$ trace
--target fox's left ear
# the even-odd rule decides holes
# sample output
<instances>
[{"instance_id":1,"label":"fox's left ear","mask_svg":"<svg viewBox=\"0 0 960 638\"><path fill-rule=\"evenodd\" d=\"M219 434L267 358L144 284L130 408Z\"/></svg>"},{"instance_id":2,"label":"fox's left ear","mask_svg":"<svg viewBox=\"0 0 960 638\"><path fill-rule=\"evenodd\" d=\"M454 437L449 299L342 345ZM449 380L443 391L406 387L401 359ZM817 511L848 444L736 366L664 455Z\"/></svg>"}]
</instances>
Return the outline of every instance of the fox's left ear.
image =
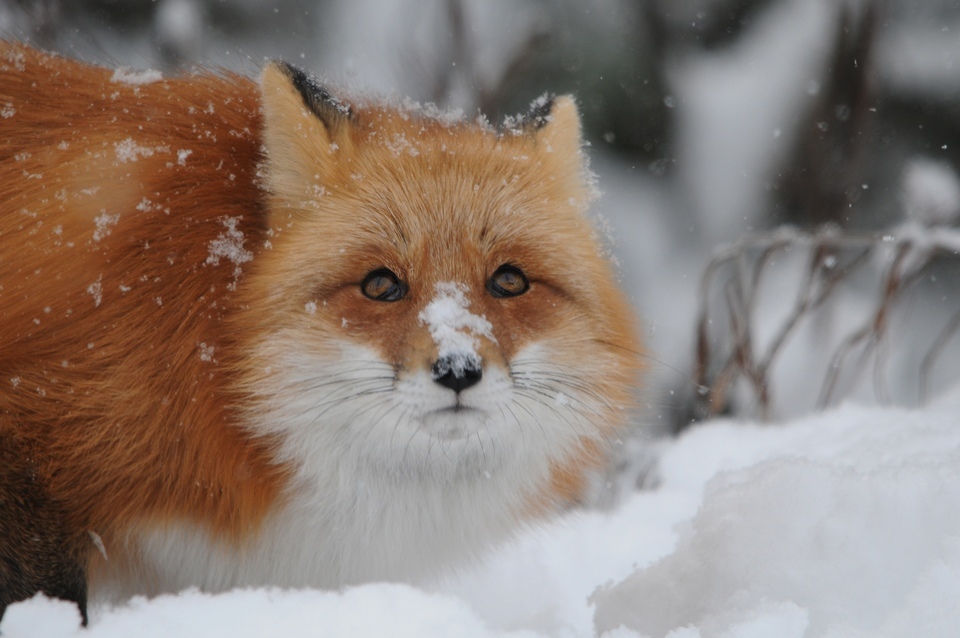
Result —
<instances>
[{"instance_id":1,"label":"fox's left ear","mask_svg":"<svg viewBox=\"0 0 960 638\"><path fill-rule=\"evenodd\" d=\"M581 151L582 142L581 135L581 125L577 107L572 96L563 95L554 97L544 96L533 103L530 111L523 119L523 127L527 133L534 137L539 147L559 158L566 158L576 163L571 169L579 171L583 157Z\"/></svg>"},{"instance_id":2,"label":"fox's left ear","mask_svg":"<svg viewBox=\"0 0 960 638\"><path fill-rule=\"evenodd\" d=\"M353 123L353 113L349 106L339 100L314 78L295 66L282 62L271 62L263 69L260 86L264 117L264 143L267 155L267 179L269 188L274 195L289 198L295 201L304 201L304 193L325 176L333 160L333 154L349 145L349 130Z\"/></svg>"},{"instance_id":3,"label":"fox's left ear","mask_svg":"<svg viewBox=\"0 0 960 638\"><path fill-rule=\"evenodd\" d=\"M529 112L523 118L523 127L527 133L536 137L538 143L547 146L560 153L577 155L580 151L580 116L577 112L577 106L570 95L550 96L545 95L533 102Z\"/></svg>"}]
</instances>

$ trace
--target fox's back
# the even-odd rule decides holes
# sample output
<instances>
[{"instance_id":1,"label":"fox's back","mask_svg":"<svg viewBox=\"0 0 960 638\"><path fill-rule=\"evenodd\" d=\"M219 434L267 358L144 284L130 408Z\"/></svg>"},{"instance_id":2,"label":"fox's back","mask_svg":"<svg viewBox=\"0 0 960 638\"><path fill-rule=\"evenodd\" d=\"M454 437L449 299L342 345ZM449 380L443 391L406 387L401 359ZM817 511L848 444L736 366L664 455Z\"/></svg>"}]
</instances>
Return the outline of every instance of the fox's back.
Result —
<instances>
[{"instance_id":1,"label":"fox's back","mask_svg":"<svg viewBox=\"0 0 960 638\"><path fill-rule=\"evenodd\" d=\"M262 204L254 173L260 158L260 121L255 87L249 80L211 75L171 80L131 72L119 73L47 55L19 46L0 42L0 243L0 278L4 300L5 354L13 343L42 353L38 344L63 325L76 332L91 315L102 326L140 306L144 296L153 296L161 309L165 292L170 302L222 295L227 289L209 291L212 270L189 276L210 256L210 243L234 227L239 234L253 224ZM233 272L225 268L227 283ZM38 306L45 316L35 316Z\"/></svg>"},{"instance_id":2,"label":"fox's back","mask_svg":"<svg viewBox=\"0 0 960 638\"><path fill-rule=\"evenodd\" d=\"M223 342L221 323L230 303L249 245L262 231L262 200L254 173L261 158L259 135L261 124L255 84L245 79L212 75L170 80L130 71L116 72L51 56L15 44L1 43L0 50L0 317L3 328L0 356L0 417L3 427L15 429L35 457L54 497L65 504L73 526L106 534L151 510L160 517L185 508L201 511L209 500L186 492L184 485L199 482L218 490L247 462L256 463L257 452L219 430L226 408L221 372L206 355ZM217 506L202 514L218 518ZM209 459L220 452L228 461Z\"/></svg>"}]
</instances>

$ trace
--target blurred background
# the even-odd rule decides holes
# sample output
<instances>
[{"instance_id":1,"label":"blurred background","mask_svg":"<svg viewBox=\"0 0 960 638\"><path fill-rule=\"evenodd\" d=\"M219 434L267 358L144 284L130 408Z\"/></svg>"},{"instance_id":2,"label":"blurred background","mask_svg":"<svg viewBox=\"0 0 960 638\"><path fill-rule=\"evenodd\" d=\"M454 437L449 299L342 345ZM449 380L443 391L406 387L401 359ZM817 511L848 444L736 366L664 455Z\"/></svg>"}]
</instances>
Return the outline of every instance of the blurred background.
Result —
<instances>
[{"instance_id":1,"label":"blurred background","mask_svg":"<svg viewBox=\"0 0 960 638\"><path fill-rule=\"evenodd\" d=\"M542 93L573 93L581 106L591 162L603 195L595 207L598 228L608 239L625 287L641 314L651 363L638 441L655 432L674 433L703 418L721 414L776 421L848 400L915 407L951 387L960 373L960 277L956 223L960 210L960 0L0 0L0 35L105 65L185 71L202 64L255 74L265 58L283 58L309 69L332 85L486 114L493 122L522 111Z\"/></svg>"}]
</instances>

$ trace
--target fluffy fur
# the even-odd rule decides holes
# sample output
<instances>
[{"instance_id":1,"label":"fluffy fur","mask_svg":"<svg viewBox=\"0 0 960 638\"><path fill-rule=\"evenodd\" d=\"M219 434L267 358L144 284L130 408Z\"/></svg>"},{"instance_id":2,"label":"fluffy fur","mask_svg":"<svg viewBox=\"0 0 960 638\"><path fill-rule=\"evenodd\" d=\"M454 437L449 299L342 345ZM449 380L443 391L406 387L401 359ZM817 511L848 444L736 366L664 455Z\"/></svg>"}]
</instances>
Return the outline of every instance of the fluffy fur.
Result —
<instances>
[{"instance_id":1,"label":"fluffy fur","mask_svg":"<svg viewBox=\"0 0 960 638\"><path fill-rule=\"evenodd\" d=\"M584 214L590 199L575 104L567 97L539 104L530 116L498 131L481 122L450 121L403 107L339 101L305 74L284 64L267 65L259 83L226 73L159 79L108 70L0 43L0 429L30 466L0 484L0 510L27 473L37 478L28 490L56 533L75 539L67 569L88 570L93 594L158 593L192 585L215 591L239 585L337 586L375 579L419 581L476 555L524 523L580 496L589 473L626 418L640 365L634 320ZM479 382L458 392L436 380L445 329L483 371ZM365 276L386 267L405 287L401 300L380 302L362 294ZM525 293L504 298L491 294L490 278L504 263L521 270L530 281ZM449 299L455 299L454 319L430 319L424 309ZM0 555L26 565L28 551L0 537Z\"/></svg>"}]
</instances>

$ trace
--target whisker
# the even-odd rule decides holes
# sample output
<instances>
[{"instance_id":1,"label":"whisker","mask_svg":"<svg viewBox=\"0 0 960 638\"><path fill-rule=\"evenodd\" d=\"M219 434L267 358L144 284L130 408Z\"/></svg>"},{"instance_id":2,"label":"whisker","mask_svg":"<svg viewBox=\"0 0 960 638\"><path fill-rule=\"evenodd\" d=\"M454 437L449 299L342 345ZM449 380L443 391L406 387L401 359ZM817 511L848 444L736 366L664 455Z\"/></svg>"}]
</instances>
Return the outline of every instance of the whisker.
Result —
<instances>
[{"instance_id":1,"label":"whisker","mask_svg":"<svg viewBox=\"0 0 960 638\"><path fill-rule=\"evenodd\" d=\"M713 392L712 388L698 383L694 377L659 358L647 352L639 352L621 345L600 339L594 339L595 342L610 348L622 350L628 353L656 364L659 366L672 372L689 385L699 394L705 396L709 396Z\"/></svg>"},{"instance_id":2,"label":"whisker","mask_svg":"<svg viewBox=\"0 0 960 638\"><path fill-rule=\"evenodd\" d=\"M525 442L525 438L524 431L522 425L514 413L510 409L508 405L498 405L502 418L504 423L507 423L507 416L504 411L508 412L516 425L518 430L520 433L522 442Z\"/></svg>"},{"instance_id":3,"label":"whisker","mask_svg":"<svg viewBox=\"0 0 960 638\"><path fill-rule=\"evenodd\" d=\"M548 441L549 439L540 421L532 411L521 403L515 403L516 407L521 408L530 415L532 421L537 424L542 434L545 441Z\"/></svg>"},{"instance_id":4,"label":"whisker","mask_svg":"<svg viewBox=\"0 0 960 638\"><path fill-rule=\"evenodd\" d=\"M412 430L411 434L404 447L404 451L403 460L404 464L406 464L407 455L409 451L411 445L414 439L419 432L419 428L414 427ZM429 448L428 450L428 458L429 456ZM399 421L398 424L399 427Z\"/></svg>"},{"instance_id":5,"label":"whisker","mask_svg":"<svg viewBox=\"0 0 960 638\"><path fill-rule=\"evenodd\" d=\"M352 383L359 383L388 381L392 382L394 380L393 376L376 376L378 377L365 376L359 379L350 379L331 375L330 377L324 378L320 378L316 377L312 379L294 383L289 385L292 387L300 389L303 391L315 391L333 385L344 385Z\"/></svg>"},{"instance_id":6,"label":"whisker","mask_svg":"<svg viewBox=\"0 0 960 638\"><path fill-rule=\"evenodd\" d=\"M318 395L316 400L303 407L295 413L288 413L288 420L291 421L311 415L310 425L315 425L327 415L333 409L355 399L393 392L392 380L389 385L384 382L389 380L385 377L373 377L359 380L341 380L337 383L314 384L314 387L332 387L332 390Z\"/></svg>"},{"instance_id":7,"label":"whisker","mask_svg":"<svg viewBox=\"0 0 960 638\"><path fill-rule=\"evenodd\" d=\"M574 394L569 392L558 392L555 386L536 382L532 382L518 387L521 389L528 390L545 399L544 404L559 402L558 398L561 394L567 402L574 402L598 416L602 416L602 413L588 402L581 399ZM608 405L605 407L612 407Z\"/></svg>"},{"instance_id":8,"label":"whisker","mask_svg":"<svg viewBox=\"0 0 960 638\"><path fill-rule=\"evenodd\" d=\"M591 387L585 385L579 386L562 377L544 376L540 379L536 379L531 376L519 375L514 379L523 383L517 383L518 387L522 387L539 390L544 393L546 397L555 401L560 394L571 401L575 401L584 406L588 406L598 415L602 415L600 411L589 402L578 396L582 395L603 407L609 410L615 410L616 406L605 396Z\"/></svg>"},{"instance_id":9,"label":"whisker","mask_svg":"<svg viewBox=\"0 0 960 638\"><path fill-rule=\"evenodd\" d=\"M384 398L376 407L380 407L380 412L376 413L371 420L374 424L379 424L383 418L387 416L395 406L393 402L389 401ZM380 427L368 427L365 435L364 448L376 432L380 431ZM398 415L394 429L398 426L406 411L401 411ZM363 413L357 413L353 416L358 416ZM393 435L391 430L391 442Z\"/></svg>"}]
</instances>

